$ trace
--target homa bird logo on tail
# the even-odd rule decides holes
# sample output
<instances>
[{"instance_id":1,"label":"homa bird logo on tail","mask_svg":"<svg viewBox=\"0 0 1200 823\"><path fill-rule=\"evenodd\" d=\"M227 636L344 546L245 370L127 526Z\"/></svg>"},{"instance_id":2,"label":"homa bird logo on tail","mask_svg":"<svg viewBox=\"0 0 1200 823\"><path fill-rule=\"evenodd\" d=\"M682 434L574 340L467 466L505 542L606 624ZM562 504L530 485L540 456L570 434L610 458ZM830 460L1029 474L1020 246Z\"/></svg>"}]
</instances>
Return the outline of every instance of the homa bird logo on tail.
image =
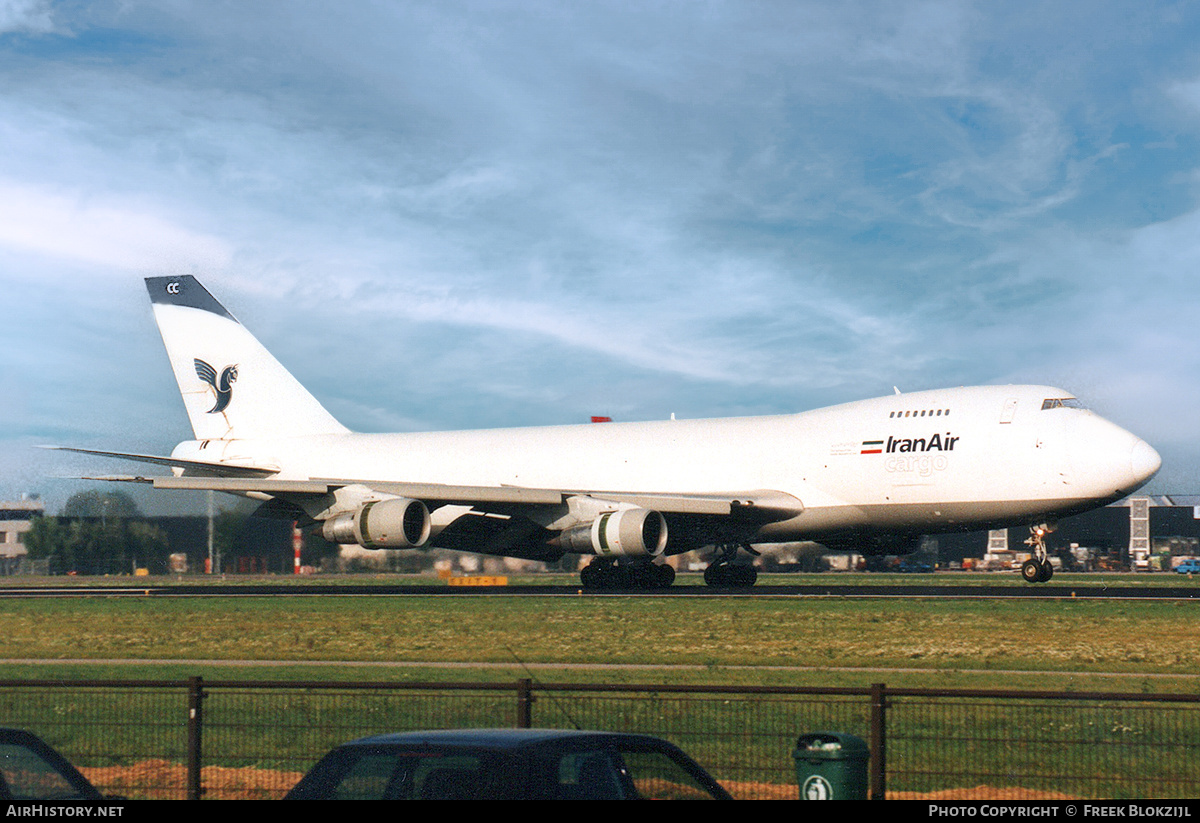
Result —
<instances>
[{"instance_id":1,"label":"homa bird logo on tail","mask_svg":"<svg viewBox=\"0 0 1200 823\"><path fill-rule=\"evenodd\" d=\"M215 394L215 402L213 407L208 410L209 414L221 413L227 408L232 398L233 384L237 379L238 373L236 364L225 367L218 378L217 372L210 364L198 358L194 358L194 365L197 376L212 388Z\"/></svg>"}]
</instances>

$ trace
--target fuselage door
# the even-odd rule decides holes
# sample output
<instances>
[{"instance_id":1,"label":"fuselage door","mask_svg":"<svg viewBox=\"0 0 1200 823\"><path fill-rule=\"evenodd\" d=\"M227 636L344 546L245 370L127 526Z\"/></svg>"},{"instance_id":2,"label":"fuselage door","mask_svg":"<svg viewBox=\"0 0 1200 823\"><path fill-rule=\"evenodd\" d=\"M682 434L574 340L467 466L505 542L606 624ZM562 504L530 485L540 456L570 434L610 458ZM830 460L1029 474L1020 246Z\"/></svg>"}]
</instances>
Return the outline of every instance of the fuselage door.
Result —
<instances>
[{"instance_id":1,"label":"fuselage door","mask_svg":"<svg viewBox=\"0 0 1200 823\"><path fill-rule=\"evenodd\" d=\"M1009 424L1013 421L1017 407L1018 402L1018 398L1011 398L1005 401L999 422L1002 424Z\"/></svg>"}]
</instances>

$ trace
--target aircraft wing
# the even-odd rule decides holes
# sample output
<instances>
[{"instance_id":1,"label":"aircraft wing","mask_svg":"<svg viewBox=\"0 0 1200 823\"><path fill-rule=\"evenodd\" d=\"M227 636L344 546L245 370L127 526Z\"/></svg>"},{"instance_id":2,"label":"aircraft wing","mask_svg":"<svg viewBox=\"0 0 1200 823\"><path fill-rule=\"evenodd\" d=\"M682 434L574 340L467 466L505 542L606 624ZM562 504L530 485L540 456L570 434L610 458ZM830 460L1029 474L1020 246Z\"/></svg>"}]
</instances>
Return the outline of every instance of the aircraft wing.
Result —
<instances>
[{"instance_id":1,"label":"aircraft wing","mask_svg":"<svg viewBox=\"0 0 1200 823\"><path fill-rule=\"evenodd\" d=\"M800 499L776 490L709 492L636 491L463 485L342 478L281 479L277 467L215 462L65 447L69 451L144 462L189 472L162 476L104 476L84 479L146 483L157 489L222 491L264 501L260 515L322 524L322 534L333 542L354 542L373 548L405 548L427 544L433 527L430 512L444 508L449 517L441 517L431 545L527 559L556 559L564 552L653 555L664 551L667 534L673 535L670 554L713 543L745 542L764 525L796 517L805 510ZM594 523L609 530L602 535L591 527Z\"/></svg>"},{"instance_id":2,"label":"aircraft wing","mask_svg":"<svg viewBox=\"0 0 1200 823\"><path fill-rule=\"evenodd\" d=\"M772 522L796 516L804 510L800 499L781 492L766 490L733 493L703 494L642 493L596 490L543 489L514 486L472 486L344 479L283 480L255 477L131 476L99 478L100 479L150 483L157 489L210 490L239 494L255 493L285 497L297 495L325 495L347 486L362 485L379 492L419 500L434 507L445 505L471 506L482 511L512 514L525 507L563 505L569 497L583 496L616 503L625 503L671 514L702 515ZM170 461L171 465L187 461Z\"/></svg>"}]
</instances>

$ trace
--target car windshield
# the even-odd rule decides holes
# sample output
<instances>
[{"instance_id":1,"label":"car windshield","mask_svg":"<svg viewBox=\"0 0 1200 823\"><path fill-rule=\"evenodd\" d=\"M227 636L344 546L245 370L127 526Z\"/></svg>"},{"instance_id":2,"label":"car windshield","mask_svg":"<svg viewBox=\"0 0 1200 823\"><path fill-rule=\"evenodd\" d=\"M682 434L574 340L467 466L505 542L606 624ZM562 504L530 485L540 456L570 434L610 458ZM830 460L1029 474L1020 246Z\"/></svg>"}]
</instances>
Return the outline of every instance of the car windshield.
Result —
<instances>
[{"instance_id":1,"label":"car windshield","mask_svg":"<svg viewBox=\"0 0 1200 823\"><path fill-rule=\"evenodd\" d=\"M640 799L665 800L716 799L710 790L701 784L696 777L664 751L624 751L622 757Z\"/></svg>"},{"instance_id":2,"label":"car windshield","mask_svg":"<svg viewBox=\"0 0 1200 823\"><path fill-rule=\"evenodd\" d=\"M558 764L555 798L562 800L618 800L627 799L623 767L614 752L602 751L573 752L562 756Z\"/></svg>"},{"instance_id":3,"label":"car windshield","mask_svg":"<svg viewBox=\"0 0 1200 823\"><path fill-rule=\"evenodd\" d=\"M414 751L377 752L347 753L349 760L329 795L333 799L469 799L495 797L497 770L494 765L494 759L474 754Z\"/></svg>"},{"instance_id":4,"label":"car windshield","mask_svg":"<svg viewBox=\"0 0 1200 823\"><path fill-rule=\"evenodd\" d=\"M713 793L667 751L649 748L619 746L573 752L562 755L558 762L557 784L552 795L557 799L578 800L662 799L715 799Z\"/></svg>"},{"instance_id":5,"label":"car windshield","mask_svg":"<svg viewBox=\"0 0 1200 823\"><path fill-rule=\"evenodd\" d=\"M78 799L84 797L82 790L37 753L20 744L0 744L0 795L5 784L12 800L18 801Z\"/></svg>"}]
</instances>

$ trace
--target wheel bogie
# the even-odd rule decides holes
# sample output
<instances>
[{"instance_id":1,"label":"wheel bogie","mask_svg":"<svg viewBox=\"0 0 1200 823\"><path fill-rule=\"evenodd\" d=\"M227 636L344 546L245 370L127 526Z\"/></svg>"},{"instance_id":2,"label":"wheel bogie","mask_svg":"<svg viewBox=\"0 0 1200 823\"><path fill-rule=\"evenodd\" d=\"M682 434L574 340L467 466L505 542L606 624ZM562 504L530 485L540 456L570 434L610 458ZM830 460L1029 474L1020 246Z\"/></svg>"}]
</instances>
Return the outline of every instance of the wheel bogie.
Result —
<instances>
[{"instance_id":1,"label":"wheel bogie","mask_svg":"<svg viewBox=\"0 0 1200 823\"><path fill-rule=\"evenodd\" d=\"M655 589L671 587L675 578L675 570L667 564L643 563L631 563L625 564L604 560L595 560L580 571L580 578L584 588L599 590L630 589Z\"/></svg>"},{"instance_id":2,"label":"wheel bogie","mask_svg":"<svg viewBox=\"0 0 1200 823\"><path fill-rule=\"evenodd\" d=\"M749 564L722 563L714 562L709 565L704 574L706 584L715 587L751 587L757 582L757 571Z\"/></svg>"}]
</instances>

